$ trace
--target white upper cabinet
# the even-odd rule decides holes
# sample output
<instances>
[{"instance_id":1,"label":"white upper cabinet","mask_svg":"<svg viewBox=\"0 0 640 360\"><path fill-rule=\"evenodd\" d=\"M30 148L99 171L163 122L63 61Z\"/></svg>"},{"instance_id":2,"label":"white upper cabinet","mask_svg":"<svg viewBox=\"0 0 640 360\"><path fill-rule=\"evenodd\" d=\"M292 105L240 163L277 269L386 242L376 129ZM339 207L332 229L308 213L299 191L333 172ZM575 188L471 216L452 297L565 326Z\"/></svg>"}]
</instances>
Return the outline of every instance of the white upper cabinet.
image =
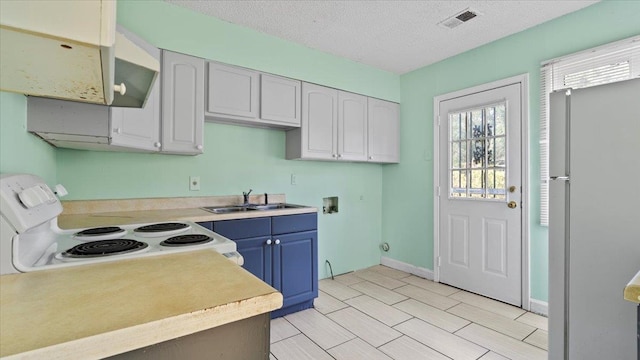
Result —
<instances>
[{"instance_id":1,"label":"white upper cabinet","mask_svg":"<svg viewBox=\"0 0 640 360\"><path fill-rule=\"evenodd\" d=\"M262 73L252 70L210 61L207 68L207 90L205 116L208 121L257 127L278 128L289 129L300 126L301 111L300 101L301 97L300 93L301 85L300 81Z\"/></svg>"},{"instance_id":2,"label":"white upper cabinet","mask_svg":"<svg viewBox=\"0 0 640 360\"><path fill-rule=\"evenodd\" d=\"M367 161L368 123L368 98L365 96L308 83L302 83L302 119L300 129L291 130L287 132L287 159L304 159L350 161Z\"/></svg>"},{"instance_id":3,"label":"white upper cabinet","mask_svg":"<svg viewBox=\"0 0 640 360\"><path fill-rule=\"evenodd\" d=\"M286 159L329 160L384 163L399 163L399 104L308 83L302 83L302 119L300 128L287 131L286 138Z\"/></svg>"},{"instance_id":4,"label":"white upper cabinet","mask_svg":"<svg viewBox=\"0 0 640 360\"><path fill-rule=\"evenodd\" d=\"M339 160L360 161L367 161L367 110L367 97L362 95L342 91L338 91L338 149L337 156Z\"/></svg>"},{"instance_id":5,"label":"white upper cabinet","mask_svg":"<svg viewBox=\"0 0 640 360\"><path fill-rule=\"evenodd\" d=\"M208 66L207 99L206 112L207 117L220 120L231 120L235 119L244 120L256 120L260 114L258 110L259 104L258 94L259 92L259 72L209 61Z\"/></svg>"},{"instance_id":6,"label":"white upper cabinet","mask_svg":"<svg viewBox=\"0 0 640 360\"><path fill-rule=\"evenodd\" d=\"M204 111L204 59L164 50L163 49L162 57L162 151L168 153L194 155L203 153Z\"/></svg>"},{"instance_id":7,"label":"white upper cabinet","mask_svg":"<svg viewBox=\"0 0 640 360\"><path fill-rule=\"evenodd\" d=\"M108 106L35 97L28 97L28 130L37 134L55 146L76 149L156 152L161 150L160 135L160 82L156 81L144 107L139 108ZM122 34L159 62L160 58L160 50L124 28L118 26L118 32Z\"/></svg>"},{"instance_id":8,"label":"white upper cabinet","mask_svg":"<svg viewBox=\"0 0 640 360\"><path fill-rule=\"evenodd\" d=\"M156 81L151 91L143 108L134 108L112 107L110 109L112 133L112 145L151 151L161 151L160 134L160 81ZM119 26L117 30L128 38L128 39L151 55L156 61L160 62L161 56L161 50L151 45L133 33Z\"/></svg>"},{"instance_id":9,"label":"white upper cabinet","mask_svg":"<svg viewBox=\"0 0 640 360\"><path fill-rule=\"evenodd\" d=\"M260 74L260 120L266 123L271 123L276 125L281 124L290 127L299 127L301 122L301 81L281 77L267 74Z\"/></svg>"},{"instance_id":10,"label":"white upper cabinet","mask_svg":"<svg viewBox=\"0 0 640 360\"><path fill-rule=\"evenodd\" d=\"M372 98L369 98L368 103L368 161L380 163L399 163L399 130L400 126L399 115L399 104Z\"/></svg>"},{"instance_id":11,"label":"white upper cabinet","mask_svg":"<svg viewBox=\"0 0 640 360\"><path fill-rule=\"evenodd\" d=\"M158 75L159 67L158 61L116 32L116 0L48 1L21 0L17 1L0 1L0 72L0 90L45 97L108 105L142 108ZM123 92L123 96L115 94Z\"/></svg>"},{"instance_id":12,"label":"white upper cabinet","mask_svg":"<svg viewBox=\"0 0 640 360\"><path fill-rule=\"evenodd\" d=\"M286 155L287 159L306 159L329 160L337 159L337 134L338 104L338 91L333 89L313 84L302 83L302 115L301 128L288 131L286 136L287 142Z\"/></svg>"}]
</instances>

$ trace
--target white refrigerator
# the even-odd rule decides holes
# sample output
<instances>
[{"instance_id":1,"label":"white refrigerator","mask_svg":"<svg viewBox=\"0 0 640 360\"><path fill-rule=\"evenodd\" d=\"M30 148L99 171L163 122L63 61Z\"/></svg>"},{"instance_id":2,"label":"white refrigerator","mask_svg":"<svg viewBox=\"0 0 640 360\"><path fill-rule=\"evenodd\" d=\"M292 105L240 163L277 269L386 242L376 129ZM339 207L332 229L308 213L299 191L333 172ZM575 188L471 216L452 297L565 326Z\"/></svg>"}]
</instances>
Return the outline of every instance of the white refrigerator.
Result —
<instances>
[{"instance_id":1,"label":"white refrigerator","mask_svg":"<svg viewBox=\"0 0 640 360\"><path fill-rule=\"evenodd\" d=\"M596 87L552 93L550 100L550 171L549 266L549 360L591 360L638 360L636 332L636 305L623 299L623 288L640 268L640 78Z\"/></svg>"}]
</instances>

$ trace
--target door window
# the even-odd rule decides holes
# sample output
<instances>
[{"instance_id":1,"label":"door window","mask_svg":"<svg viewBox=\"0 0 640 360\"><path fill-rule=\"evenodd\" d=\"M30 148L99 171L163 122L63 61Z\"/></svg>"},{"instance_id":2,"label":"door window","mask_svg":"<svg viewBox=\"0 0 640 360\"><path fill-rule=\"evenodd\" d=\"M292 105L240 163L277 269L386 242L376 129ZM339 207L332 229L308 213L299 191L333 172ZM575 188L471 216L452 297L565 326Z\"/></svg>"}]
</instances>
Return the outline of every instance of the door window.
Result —
<instances>
[{"instance_id":1,"label":"door window","mask_svg":"<svg viewBox=\"0 0 640 360\"><path fill-rule=\"evenodd\" d=\"M449 198L456 198L490 200L506 200L506 127L506 102L494 104L448 114L450 174L449 191Z\"/></svg>"}]
</instances>

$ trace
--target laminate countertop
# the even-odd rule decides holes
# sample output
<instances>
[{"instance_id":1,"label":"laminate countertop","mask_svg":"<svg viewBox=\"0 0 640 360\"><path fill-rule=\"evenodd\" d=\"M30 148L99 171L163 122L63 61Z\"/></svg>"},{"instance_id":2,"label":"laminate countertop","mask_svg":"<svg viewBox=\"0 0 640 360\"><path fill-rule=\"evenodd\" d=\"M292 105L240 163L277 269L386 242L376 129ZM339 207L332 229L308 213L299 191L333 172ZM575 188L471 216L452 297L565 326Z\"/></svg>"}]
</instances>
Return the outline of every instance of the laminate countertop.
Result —
<instances>
[{"instance_id":1,"label":"laminate countertop","mask_svg":"<svg viewBox=\"0 0 640 360\"><path fill-rule=\"evenodd\" d=\"M93 359L106 357L187 335L271 311L281 307L283 302L281 294L223 256L210 249L191 252L132 259L75 267L0 276L0 356L8 358Z\"/></svg>"},{"instance_id":2,"label":"laminate countertop","mask_svg":"<svg viewBox=\"0 0 640 360\"><path fill-rule=\"evenodd\" d=\"M624 290L624 299L636 303L640 303L640 270L630 281L627 285Z\"/></svg>"},{"instance_id":3,"label":"laminate countertop","mask_svg":"<svg viewBox=\"0 0 640 360\"><path fill-rule=\"evenodd\" d=\"M308 213L315 213L319 210L314 207L305 206L293 208L253 211L237 212L222 214L212 213L201 208L205 206L214 206L237 205L241 204L241 199L236 196L227 196L223 197L173 198L75 201L63 201L64 212L58 217L58 225L64 229L74 229L103 226L137 224L168 221L186 221L201 222L236 219L289 215ZM285 196L276 194L269 197L278 202L285 202ZM252 197L252 203L263 203L263 197Z\"/></svg>"}]
</instances>

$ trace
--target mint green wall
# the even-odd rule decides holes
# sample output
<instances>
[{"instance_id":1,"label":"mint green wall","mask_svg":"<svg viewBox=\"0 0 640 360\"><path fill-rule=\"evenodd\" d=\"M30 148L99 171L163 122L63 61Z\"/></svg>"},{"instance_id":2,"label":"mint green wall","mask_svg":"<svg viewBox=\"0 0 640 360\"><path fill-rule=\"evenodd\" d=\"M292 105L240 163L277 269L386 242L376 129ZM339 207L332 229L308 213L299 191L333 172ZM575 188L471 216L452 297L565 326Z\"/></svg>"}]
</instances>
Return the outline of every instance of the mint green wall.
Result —
<instances>
[{"instance_id":1,"label":"mint green wall","mask_svg":"<svg viewBox=\"0 0 640 360\"><path fill-rule=\"evenodd\" d=\"M118 23L151 42L155 46L209 59L290 77L396 102L400 101L400 82L398 75L331 55L211 17L202 15L187 9L157 0L144 1L132 0L117 0L117 15Z\"/></svg>"},{"instance_id":2,"label":"mint green wall","mask_svg":"<svg viewBox=\"0 0 640 360\"><path fill-rule=\"evenodd\" d=\"M389 257L433 270L433 162L431 158L433 143L433 100L435 96L524 73L529 73L530 159L531 287L532 298L547 301L548 267L547 229L539 225L539 115L539 68L542 61L631 36L640 33L640 23L634 20L640 16L640 1L605 1L533 28L401 76L401 161L399 165L383 167L383 239L391 244Z\"/></svg>"},{"instance_id":3,"label":"mint green wall","mask_svg":"<svg viewBox=\"0 0 640 360\"><path fill-rule=\"evenodd\" d=\"M328 276L323 260L329 259L338 273L375 264L379 259L378 243L382 240L391 243L391 251L384 255L421 267L433 269L432 118L433 96L523 73L530 74L530 108L532 297L547 300L547 231L538 224L538 69L541 61L640 33L640 26L629 20L640 16L640 1L606 1L534 28L407 74L402 77L297 45L159 1L128 1L118 0L118 22L160 47L395 101L401 101L401 165L385 165L295 161L284 161L284 132L207 123L205 127L205 155L193 157L82 151L53 148L25 131L26 103L24 96L0 92L0 172L35 172L50 183L63 182L70 192L69 199L92 199L239 194L251 187L257 192L286 193L289 201L321 207L323 196L340 196L340 213L332 215L319 215L320 239L320 277ZM201 192L188 191L188 175L201 176ZM299 185L289 185L292 172L297 175Z\"/></svg>"},{"instance_id":4,"label":"mint green wall","mask_svg":"<svg viewBox=\"0 0 640 360\"><path fill-rule=\"evenodd\" d=\"M238 194L251 188L257 193L285 193L289 202L322 207L322 197L339 196L340 213L329 215L319 214L319 249L320 277L327 277L325 259L331 260L335 274L378 264L380 255L378 247L381 233L382 165L307 161L284 161L285 132L279 131L205 123L205 154L198 156L176 156L152 154L116 153L57 149L58 180L68 188L70 199L105 199L151 197L200 196ZM118 22L158 47L344 89L394 101L400 98L400 76L313 50L159 1L118 1ZM188 191L189 175L201 176L201 190L197 192ZM297 174L297 185L290 185L291 174Z\"/></svg>"},{"instance_id":5,"label":"mint green wall","mask_svg":"<svg viewBox=\"0 0 640 360\"><path fill-rule=\"evenodd\" d=\"M24 95L5 92L0 92L0 173L27 173L39 175L50 185L56 185L56 154L55 149L38 138L26 132L26 99Z\"/></svg>"}]
</instances>

